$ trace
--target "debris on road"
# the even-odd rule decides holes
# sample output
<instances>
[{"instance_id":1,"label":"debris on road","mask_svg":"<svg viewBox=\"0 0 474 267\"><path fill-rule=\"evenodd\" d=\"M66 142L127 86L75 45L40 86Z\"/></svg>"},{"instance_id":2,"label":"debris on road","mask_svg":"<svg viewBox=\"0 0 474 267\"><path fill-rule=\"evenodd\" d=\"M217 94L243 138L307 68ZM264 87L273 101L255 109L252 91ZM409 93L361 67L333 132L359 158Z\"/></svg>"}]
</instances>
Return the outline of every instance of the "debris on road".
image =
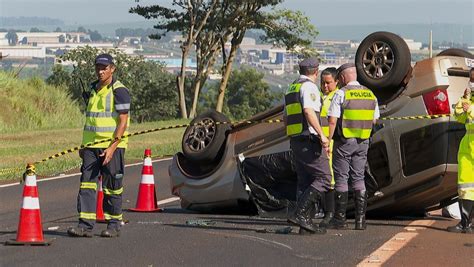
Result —
<instances>
[{"instance_id":1,"label":"debris on road","mask_svg":"<svg viewBox=\"0 0 474 267\"><path fill-rule=\"evenodd\" d=\"M186 223L186 225L191 226L201 226L205 227L212 226L216 224L216 222L211 220L187 220Z\"/></svg>"},{"instance_id":2,"label":"debris on road","mask_svg":"<svg viewBox=\"0 0 474 267\"><path fill-rule=\"evenodd\" d=\"M256 229L255 231L258 233L267 233L284 234L289 234L293 232L293 227L289 226L287 227L272 229L266 228Z\"/></svg>"}]
</instances>

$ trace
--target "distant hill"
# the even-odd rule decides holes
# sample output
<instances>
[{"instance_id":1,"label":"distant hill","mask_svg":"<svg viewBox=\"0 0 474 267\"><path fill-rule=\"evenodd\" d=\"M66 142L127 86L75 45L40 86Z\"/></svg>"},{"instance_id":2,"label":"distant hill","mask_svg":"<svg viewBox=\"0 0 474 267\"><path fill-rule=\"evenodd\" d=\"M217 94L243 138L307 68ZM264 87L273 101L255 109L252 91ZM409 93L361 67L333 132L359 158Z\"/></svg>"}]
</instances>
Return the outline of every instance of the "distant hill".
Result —
<instances>
[{"instance_id":1,"label":"distant hill","mask_svg":"<svg viewBox=\"0 0 474 267\"><path fill-rule=\"evenodd\" d=\"M50 18L46 17L0 17L0 28L12 27L13 28L25 27L36 26L34 27L43 26L52 26L56 27L64 25L64 21L57 19Z\"/></svg>"}]
</instances>

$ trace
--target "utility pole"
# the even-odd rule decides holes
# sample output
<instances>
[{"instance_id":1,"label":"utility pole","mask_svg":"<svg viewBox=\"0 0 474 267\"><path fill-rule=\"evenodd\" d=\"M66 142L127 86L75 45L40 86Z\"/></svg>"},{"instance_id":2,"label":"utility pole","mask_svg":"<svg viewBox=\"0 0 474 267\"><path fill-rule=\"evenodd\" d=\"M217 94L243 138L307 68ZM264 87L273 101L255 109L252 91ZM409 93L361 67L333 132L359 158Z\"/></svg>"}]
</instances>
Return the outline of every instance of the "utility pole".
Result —
<instances>
[{"instance_id":1,"label":"utility pole","mask_svg":"<svg viewBox=\"0 0 474 267\"><path fill-rule=\"evenodd\" d=\"M432 30L430 30L429 43L429 58L432 58L433 54L433 46L432 48L433 43L432 34Z\"/></svg>"}]
</instances>

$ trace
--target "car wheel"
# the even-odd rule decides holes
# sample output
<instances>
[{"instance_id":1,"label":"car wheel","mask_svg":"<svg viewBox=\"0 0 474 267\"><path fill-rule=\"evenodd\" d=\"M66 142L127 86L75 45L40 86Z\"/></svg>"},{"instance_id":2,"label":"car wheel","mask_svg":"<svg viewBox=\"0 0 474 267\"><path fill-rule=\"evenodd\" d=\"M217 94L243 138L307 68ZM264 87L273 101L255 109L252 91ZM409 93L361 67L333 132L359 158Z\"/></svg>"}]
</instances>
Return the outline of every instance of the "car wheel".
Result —
<instances>
[{"instance_id":1,"label":"car wheel","mask_svg":"<svg viewBox=\"0 0 474 267\"><path fill-rule=\"evenodd\" d=\"M209 111L200 115L193 119L185 131L182 142L182 150L184 154L189 160L205 162L213 161L216 157L225 141L226 137L226 133L230 128L229 121L226 116L216 111ZM224 122L226 123L219 123Z\"/></svg>"},{"instance_id":2,"label":"car wheel","mask_svg":"<svg viewBox=\"0 0 474 267\"><path fill-rule=\"evenodd\" d=\"M469 58L474 59L474 55L467 51L460 49L455 48L451 48L442 51L436 56L453 56Z\"/></svg>"},{"instance_id":3,"label":"car wheel","mask_svg":"<svg viewBox=\"0 0 474 267\"><path fill-rule=\"evenodd\" d=\"M372 90L378 99L379 103L384 104L388 102L400 92L400 88L404 86L403 81L411 69L411 55L408 47L405 41L398 35L388 32L376 32L367 36L361 43L356 53L355 61L358 77L358 81Z\"/></svg>"}]
</instances>

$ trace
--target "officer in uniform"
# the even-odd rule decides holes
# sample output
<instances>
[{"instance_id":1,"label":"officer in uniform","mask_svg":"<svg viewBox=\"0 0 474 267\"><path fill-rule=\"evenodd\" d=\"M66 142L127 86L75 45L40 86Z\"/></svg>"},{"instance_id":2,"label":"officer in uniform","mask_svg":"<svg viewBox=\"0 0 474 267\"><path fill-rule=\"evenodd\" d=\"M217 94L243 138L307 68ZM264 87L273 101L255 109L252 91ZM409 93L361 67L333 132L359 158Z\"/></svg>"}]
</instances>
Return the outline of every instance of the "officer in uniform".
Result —
<instances>
[{"instance_id":1,"label":"officer in uniform","mask_svg":"<svg viewBox=\"0 0 474 267\"><path fill-rule=\"evenodd\" d=\"M92 231L96 218L96 193L99 176L102 176L104 199L104 216L108 224L107 229L101 232L101 237L119 237L122 218L122 202L124 167L124 154L128 142L127 138L120 137L127 134L126 130L129 125L129 112L131 100L128 89L112 76L116 68L112 56L108 54L101 54L95 58L95 69L98 80L91 84L91 92L88 97L86 113L86 120L83 133L82 145L106 139L114 139L111 141L97 144L78 151L83 161L81 169L82 173L80 187L77 202L77 206L79 214L79 222L77 227L68 228L67 234L76 237L93 237Z\"/></svg>"},{"instance_id":2,"label":"officer in uniform","mask_svg":"<svg viewBox=\"0 0 474 267\"><path fill-rule=\"evenodd\" d=\"M328 155L329 149L329 139L323 134L320 122L321 100L321 94L315 82L317 78L319 62L316 58L309 58L304 60L299 64L300 72L300 77L289 88L285 96L285 118L287 134L290 138L290 146L293 152L298 182L297 187L297 207L295 217L288 218L289 222L299 226L303 229L312 233L322 234L326 233L326 229L313 224L310 213L315 208L319 210L320 201L323 193L327 191L329 187L331 178Z\"/></svg>"},{"instance_id":3,"label":"officer in uniform","mask_svg":"<svg viewBox=\"0 0 474 267\"><path fill-rule=\"evenodd\" d=\"M465 124L466 129L466 133L461 141L458 153L458 199L461 215L461 220L457 225L448 227L446 231L458 233L474 233L474 229L472 223L472 218L474 211L474 67L470 71L470 80L462 98L457 102L454 115L458 122Z\"/></svg>"},{"instance_id":4,"label":"officer in uniform","mask_svg":"<svg viewBox=\"0 0 474 267\"><path fill-rule=\"evenodd\" d=\"M372 91L358 83L356 69L354 63L346 63L339 67L338 71L339 82L343 87L335 93L328 111L329 121L330 140L334 139L333 166L335 182L336 198L336 202L335 213L327 228L343 229L347 227L346 222L346 212L348 197L348 180L351 179L355 197L355 230L365 230L366 226L365 217L367 202L367 197L364 179L364 172L367 160L367 153L369 145L369 139L373 125L379 117L379 110L376 98Z\"/></svg>"},{"instance_id":5,"label":"officer in uniform","mask_svg":"<svg viewBox=\"0 0 474 267\"><path fill-rule=\"evenodd\" d=\"M321 72L321 87L323 103L321 113L321 124L323 132L325 136L329 137L329 123L327 115L328 110L335 93L338 89L337 78L337 69L333 67L329 67ZM324 215L324 219L320 222L319 226L325 229L332 218L334 214L335 204L335 193L334 189L335 183L332 167L332 152L329 155L329 160L331 175L332 177L329 191L325 193L323 204ZM333 140L330 143L330 152L333 148Z\"/></svg>"}]
</instances>

